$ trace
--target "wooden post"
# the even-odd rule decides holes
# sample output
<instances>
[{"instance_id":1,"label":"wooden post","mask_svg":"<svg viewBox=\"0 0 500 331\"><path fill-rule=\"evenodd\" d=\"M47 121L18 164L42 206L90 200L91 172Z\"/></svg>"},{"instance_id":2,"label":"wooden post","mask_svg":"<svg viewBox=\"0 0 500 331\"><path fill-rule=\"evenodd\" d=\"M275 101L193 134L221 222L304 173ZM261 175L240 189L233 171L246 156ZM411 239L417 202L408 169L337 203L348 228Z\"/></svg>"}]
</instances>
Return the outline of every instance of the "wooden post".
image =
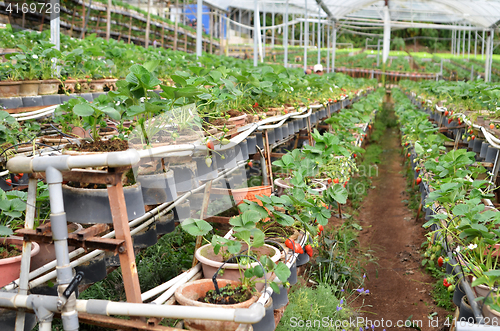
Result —
<instances>
[{"instance_id":1,"label":"wooden post","mask_svg":"<svg viewBox=\"0 0 500 331\"><path fill-rule=\"evenodd\" d=\"M129 25L128 41L128 43L129 45L131 41L131 37L132 21L132 15L130 16Z\"/></svg>"},{"instance_id":2,"label":"wooden post","mask_svg":"<svg viewBox=\"0 0 500 331\"><path fill-rule=\"evenodd\" d=\"M70 31L69 35L72 37L74 26L74 21L76 12L76 8L74 11L73 9L73 13L72 18Z\"/></svg>"},{"instance_id":3,"label":"wooden post","mask_svg":"<svg viewBox=\"0 0 500 331\"><path fill-rule=\"evenodd\" d=\"M122 172L115 172L115 169L110 169L111 173L115 174L116 178L116 185L109 185L107 189L115 234L115 238L121 240L125 240L124 249L119 252L119 256L124 286L126 294L127 302L136 303L142 303L140 286L135 259L134 249L129 227L125 201L121 179Z\"/></svg>"},{"instance_id":4,"label":"wooden post","mask_svg":"<svg viewBox=\"0 0 500 331\"><path fill-rule=\"evenodd\" d=\"M179 6L179 0L176 0L176 4L175 6L176 10L175 17L174 34L174 43L173 48L175 52L177 49L178 31L178 23L179 17L178 19L179 13L178 14Z\"/></svg>"},{"instance_id":5,"label":"wooden post","mask_svg":"<svg viewBox=\"0 0 500 331\"><path fill-rule=\"evenodd\" d=\"M42 18L40 27L39 31L41 32L43 31L43 27L45 16L46 15L42 15ZM9 20L10 22L10 18L9 16ZM10 16L10 13L9 14Z\"/></svg>"}]
</instances>

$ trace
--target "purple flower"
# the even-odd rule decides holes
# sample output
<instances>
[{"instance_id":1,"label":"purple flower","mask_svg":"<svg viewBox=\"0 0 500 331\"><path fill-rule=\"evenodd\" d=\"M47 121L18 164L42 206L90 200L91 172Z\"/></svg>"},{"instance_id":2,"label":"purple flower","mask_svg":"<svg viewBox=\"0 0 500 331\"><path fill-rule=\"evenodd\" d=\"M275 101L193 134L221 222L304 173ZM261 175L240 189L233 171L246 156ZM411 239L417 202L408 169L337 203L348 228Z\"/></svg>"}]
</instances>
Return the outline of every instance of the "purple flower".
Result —
<instances>
[{"instance_id":1,"label":"purple flower","mask_svg":"<svg viewBox=\"0 0 500 331\"><path fill-rule=\"evenodd\" d=\"M336 308L337 312L338 311L342 310L342 307L338 306Z\"/></svg>"},{"instance_id":2,"label":"purple flower","mask_svg":"<svg viewBox=\"0 0 500 331\"><path fill-rule=\"evenodd\" d=\"M362 331L363 331L363 328L361 326L359 330Z\"/></svg>"},{"instance_id":3,"label":"purple flower","mask_svg":"<svg viewBox=\"0 0 500 331\"><path fill-rule=\"evenodd\" d=\"M341 292L344 292L344 289L341 289Z\"/></svg>"},{"instance_id":4,"label":"purple flower","mask_svg":"<svg viewBox=\"0 0 500 331\"><path fill-rule=\"evenodd\" d=\"M359 293L363 293L364 292L364 288L360 288L362 289L357 289L355 290Z\"/></svg>"},{"instance_id":5,"label":"purple flower","mask_svg":"<svg viewBox=\"0 0 500 331\"><path fill-rule=\"evenodd\" d=\"M344 301L342 300L344 299L341 299L339 304L342 305Z\"/></svg>"},{"instance_id":6,"label":"purple flower","mask_svg":"<svg viewBox=\"0 0 500 331\"><path fill-rule=\"evenodd\" d=\"M363 278L366 278L366 274L363 274Z\"/></svg>"},{"instance_id":7,"label":"purple flower","mask_svg":"<svg viewBox=\"0 0 500 331\"><path fill-rule=\"evenodd\" d=\"M367 289L365 292L367 294L371 292Z\"/></svg>"}]
</instances>

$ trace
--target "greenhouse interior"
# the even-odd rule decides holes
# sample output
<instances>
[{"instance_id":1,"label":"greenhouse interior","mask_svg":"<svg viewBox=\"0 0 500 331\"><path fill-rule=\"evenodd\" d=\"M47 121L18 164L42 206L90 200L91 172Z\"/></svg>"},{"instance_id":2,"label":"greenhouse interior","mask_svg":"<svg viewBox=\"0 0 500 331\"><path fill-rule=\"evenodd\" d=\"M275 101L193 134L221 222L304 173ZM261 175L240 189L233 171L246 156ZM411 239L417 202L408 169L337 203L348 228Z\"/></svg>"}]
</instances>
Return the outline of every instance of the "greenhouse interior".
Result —
<instances>
[{"instance_id":1,"label":"greenhouse interior","mask_svg":"<svg viewBox=\"0 0 500 331\"><path fill-rule=\"evenodd\" d=\"M340 330L500 330L500 37L500 0L242 0L237 3L226 0L2 0L0 4L0 331L153 330L245 331Z\"/></svg>"}]
</instances>

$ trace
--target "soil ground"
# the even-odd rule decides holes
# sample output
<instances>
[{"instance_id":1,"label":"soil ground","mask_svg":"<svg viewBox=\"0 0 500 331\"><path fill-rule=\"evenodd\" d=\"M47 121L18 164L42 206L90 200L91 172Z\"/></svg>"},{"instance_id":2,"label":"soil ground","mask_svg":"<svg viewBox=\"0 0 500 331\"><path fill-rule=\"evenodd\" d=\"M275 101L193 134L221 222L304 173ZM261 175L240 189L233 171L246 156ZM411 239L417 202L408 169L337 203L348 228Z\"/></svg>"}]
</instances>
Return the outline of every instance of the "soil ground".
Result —
<instances>
[{"instance_id":1,"label":"soil ground","mask_svg":"<svg viewBox=\"0 0 500 331\"><path fill-rule=\"evenodd\" d=\"M361 296L356 301L362 316L376 323L385 322L384 326L375 328L376 330L389 329L448 330L444 325L447 316L451 313L435 305L430 294L434 280L421 266L421 259L420 247L424 239L425 231L422 227L423 220L415 221L415 216L405 203L408 196L403 164L397 129L388 128L381 139L380 144L384 150L380 158L382 162L379 166L378 176L373 178L373 187L369 192L359 211L360 224L364 229L358 234L361 247L365 249L371 249L377 260L377 264L372 263L367 266L365 289L369 289L369 295ZM399 320L402 325L410 317L417 327L409 328L395 326ZM438 313L432 323L428 316L434 312ZM392 327L389 327L388 321L392 321Z\"/></svg>"}]
</instances>

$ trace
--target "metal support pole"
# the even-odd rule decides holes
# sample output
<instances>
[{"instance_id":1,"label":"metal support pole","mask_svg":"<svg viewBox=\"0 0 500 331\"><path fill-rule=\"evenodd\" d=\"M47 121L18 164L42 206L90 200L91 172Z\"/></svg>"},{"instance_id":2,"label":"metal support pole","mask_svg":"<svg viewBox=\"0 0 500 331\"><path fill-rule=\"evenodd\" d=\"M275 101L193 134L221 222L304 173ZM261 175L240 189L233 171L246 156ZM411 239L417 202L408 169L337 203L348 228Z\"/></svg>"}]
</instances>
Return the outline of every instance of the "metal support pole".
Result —
<instances>
[{"instance_id":1,"label":"metal support pole","mask_svg":"<svg viewBox=\"0 0 500 331\"><path fill-rule=\"evenodd\" d=\"M450 51L453 56L454 53L454 42L455 34L455 30L452 30L451 35L451 40Z\"/></svg>"},{"instance_id":2,"label":"metal support pole","mask_svg":"<svg viewBox=\"0 0 500 331\"><path fill-rule=\"evenodd\" d=\"M472 64L471 68L471 72L470 79L472 82L474 79L474 65Z\"/></svg>"},{"instance_id":3,"label":"metal support pole","mask_svg":"<svg viewBox=\"0 0 500 331\"><path fill-rule=\"evenodd\" d=\"M264 1L263 6L263 29L262 33L263 45L263 56L265 59L266 53L267 32L266 27L267 26L266 19L266 4Z\"/></svg>"},{"instance_id":4,"label":"metal support pole","mask_svg":"<svg viewBox=\"0 0 500 331\"><path fill-rule=\"evenodd\" d=\"M309 25L307 7L307 0L305 0L305 18L304 27L305 25L304 32L304 70L307 70L307 53L309 34Z\"/></svg>"},{"instance_id":5,"label":"metal support pole","mask_svg":"<svg viewBox=\"0 0 500 331\"><path fill-rule=\"evenodd\" d=\"M238 14L239 22L242 23L243 23L242 18L242 11L240 8ZM242 37L242 27L243 26L239 25L239 29L240 37Z\"/></svg>"},{"instance_id":6,"label":"metal support pole","mask_svg":"<svg viewBox=\"0 0 500 331\"><path fill-rule=\"evenodd\" d=\"M475 35L474 48L474 57L478 56L477 55L477 39L478 35L477 31L475 31Z\"/></svg>"},{"instance_id":7,"label":"metal support pole","mask_svg":"<svg viewBox=\"0 0 500 331\"><path fill-rule=\"evenodd\" d=\"M203 25L202 22L202 18L203 0L197 0L197 20L196 25L197 23L196 36L196 57L198 58L202 56L202 29Z\"/></svg>"},{"instance_id":8,"label":"metal support pole","mask_svg":"<svg viewBox=\"0 0 500 331\"><path fill-rule=\"evenodd\" d=\"M290 1L286 0L284 22L284 34L283 38L284 54L284 66L287 67L288 65L288 28L289 30L288 21L288 6L289 2Z\"/></svg>"},{"instance_id":9,"label":"metal support pole","mask_svg":"<svg viewBox=\"0 0 500 331\"><path fill-rule=\"evenodd\" d=\"M291 34L291 45L294 46L295 46L295 23L293 23L291 29L292 29ZM295 19L295 15L292 15L292 21L296 20Z\"/></svg>"},{"instance_id":10,"label":"metal support pole","mask_svg":"<svg viewBox=\"0 0 500 331\"><path fill-rule=\"evenodd\" d=\"M486 52L485 71L485 82L489 82L490 81L489 72L490 57L490 53L491 35L489 31L488 30L488 34L486 44Z\"/></svg>"},{"instance_id":11,"label":"metal support pole","mask_svg":"<svg viewBox=\"0 0 500 331\"><path fill-rule=\"evenodd\" d=\"M484 60L485 43L485 30L483 30L481 45L482 45L482 58L480 59Z\"/></svg>"},{"instance_id":12,"label":"metal support pole","mask_svg":"<svg viewBox=\"0 0 500 331\"><path fill-rule=\"evenodd\" d=\"M150 15L151 7L151 1L153 0L148 0L147 5L147 20L146 24L145 41L145 48L148 48L149 46L149 41L150 27L151 13Z\"/></svg>"},{"instance_id":13,"label":"metal support pole","mask_svg":"<svg viewBox=\"0 0 500 331\"><path fill-rule=\"evenodd\" d=\"M337 30L335 23L335 20L333 23L333 29L332 48L332 60L331 58L332 66L332 72L335 72L335 66L336 48Z\"/></svg>"},{"instance_id":14,"label":"metal support pole","mask_svg":"<svg viewBox=\"0 0 500 331\"><path fill-rule=\"evenodd\" d=\"M260 38L259 27L259 22L260 20L259 15L258 4L258 0L254 0L254 50L253 57L254 57L253 61L254 67L256 67L258 63L258 39Z\"/></svg>"},{"instance_id":15,"label":"metal support pole","mask_svg":"<svg viewBox=\"0 0 500 331\"><path fill-rule=\"evenodd\" d=\"M327 66L327 72L330 72L330 36L331 26L326 25L327 31L327 56L326 60ZM327 109L329 110L329 106Z\"/></svg>"},{"instance_id":16,"label":"metal support pole","mask_svg":"<svg viewBox=\"0 0 500 331\"><path fill-rule=\"evenodd\" d=\"M462 56L464 59L465 55L466 41L466 30L463 30L463 34L462 49ZM465 23L464 26L465 28Z\"/></svg>"},{"instance_id":17,"label":"metal support pole","mask_svg":"<svg viewBox=\"0 0 500 331\"><path fill-rule=\"evenodd\" d=\"M271 44L271 48L274 49L275 39L275 30L274 28L270 31L272 31ZM272 5L272 12L271 16L272 24L270 25L274 26L275 24L275 17L274 6L274 2Z\"/></svg>"},{"instance_id":18,"label":"metal support pole","mask_svg":"<svg viewBox=\"0 0 500 331\"><path fill-rule=\"evenodd\" d=\"M377 67L379 67L380 63L379 57L380 55L380 43L381 39L378 39L377 44Z\"/></svg>"},{"instance_id":19,"label":"metal support pole","mask_svg":"<svg viewBox=\"0 0 500 331\"><path fill-rule=\"evenodd\" d=\"M457 38L456 49L457 49L456 51L456 55L459 56L460 56L460 52L461 38L461 31L457 30L457 34L458 34Z\"/></svg>"},{"instance_id":20,"label":"metal support pole","mask_svg":"<svg viewBox=\"0 0 500 331\"><path fill-rule=\"evenodd\" d=\"M470 59L470 55L471 43L471 30L469 30L468 43L468 60Z\"/></svg>"},{"instance_id":21,"label":"metal support pole","mask_svg":"<svg viewBox=\"0 0 500 331\"><path fill-rule=\"evenodd\" d=\"M106 9L106 39L108 42L110 38L111 24L111 12L112 0L108 0L107 6Z\"/></svg>"},{"instance_id":22,"label":"metal support pole","mask_svg":"<svg viewBox=\"0 0 500 331\"><path fill-rule=\"evenodd\" d=\"M46 181L49 187L50 208L51 212L50 217L53 241L56 255L57 265L56 269L58 288L58 305L62 307L62 311L61 315L64 330L78 330L78 315L75 308L76 302L76 297L74 291L67 300L62 294L73 277L73 271L70 265L68 245L67 240L68 236L66 215L64 209L62 186L63 177L60 171L50 166L46 170Z\"/></svg>"},{"instance_id":23,"label":"metal support pole","mask_svg":"<svg viewBox=\"0 0 500 331\"><path fill-rule=\"evenodd\" d=\"M320 15L321 11L321 7L318 7L318 22L317 41L318 48L317 59L317 64L320 64L321 62L321 19Z\"/></svg>"},{"instance_id":24,"label":"metal support pole","mask_svg":"<svg viewBox=\"0 0 500 331\"><path fill-rule=\"evenodd\" d=\"M226 40L225 49L225 55L228 56L229 54L229 40L230 22L228 18L228 14L226 14L226 25L225 42Z\"/></svg>"},{"instance_id":25,"label":"metal support pole","mask_svg":"<svg viewBox=\"0 0 500 331\"><path fill-rule=\"evenodd\" d=\"M50 19L51 37L51 43L55 45L54 48L58 50L60 50L60 16L53 10L50 15L51 21ZM59 6L59 0L50 0L50 2L52 6L52 8L58 8ZM90 5L88 11L90 12Z\"/></svg>"},{"instance_id":26,"label":"metal support pole","mask_svg":"<svg viewBox=\"0 0 500 331\"><path fill-rule=\"evenodd\" d=\"M491 81L491 75L493 58L494 44L494 34L495 30L493 29L490 30L491 37L490 54L488 70L489 70L488 77L489 77L489 81Z\"/></svg>"},{"instance_id":27,"label":"metal support pole","mask_svg":"<svg viewBox=\"0 0 500 331\"><path fill-rule=\"evenodd\" d=\"M304 35L303 32L303 26L304 22L300 22L300 31L299 42L299 46L301 46L302 48L303 44Z\"/></svg>"}]
</instances>

